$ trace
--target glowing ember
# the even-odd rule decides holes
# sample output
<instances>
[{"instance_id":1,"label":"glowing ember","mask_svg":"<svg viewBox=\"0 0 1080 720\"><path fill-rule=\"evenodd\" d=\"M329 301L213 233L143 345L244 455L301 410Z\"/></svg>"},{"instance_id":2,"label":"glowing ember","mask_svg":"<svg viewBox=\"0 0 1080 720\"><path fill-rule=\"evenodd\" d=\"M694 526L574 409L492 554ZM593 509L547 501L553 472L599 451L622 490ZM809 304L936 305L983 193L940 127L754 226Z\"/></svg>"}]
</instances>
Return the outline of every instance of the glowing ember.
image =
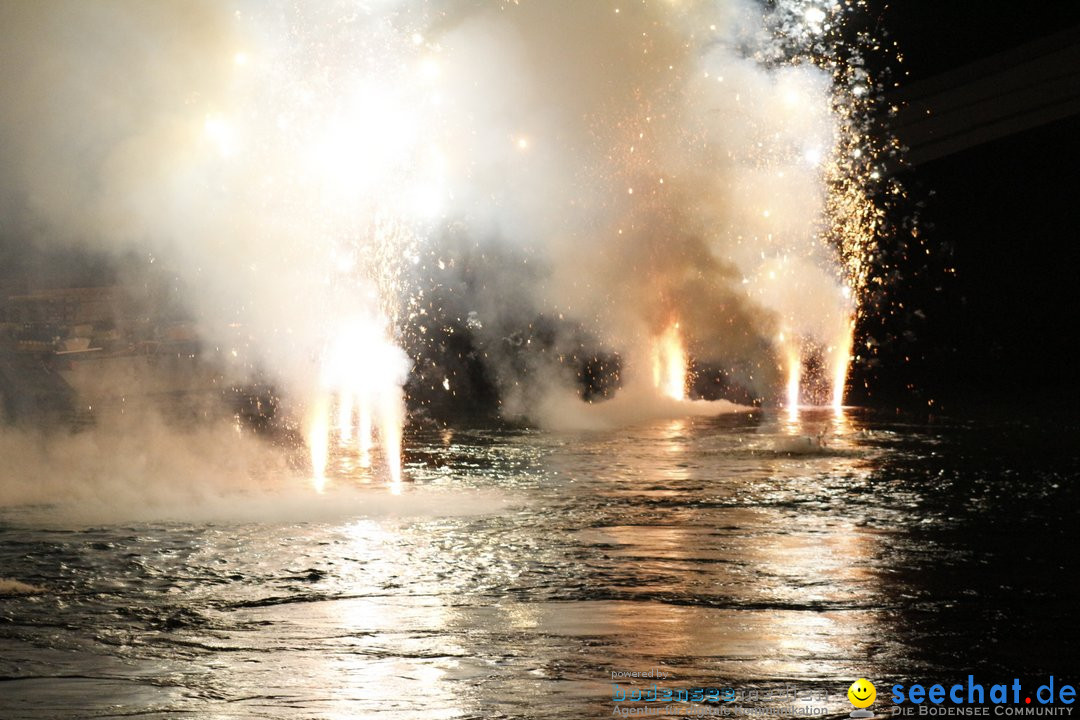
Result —
<instances>
[{"instance_id":1,"label":"glowing ember","mask_svg":"<svg viewBox=\"0 0 1080 720\"><path fill-rule=\"evenodd\" d=\"M656 341L653 350L653 385L666 397L680 401L686 399L686 388L688 363L678 321L669 326Z\"/></svg>"}]
</instances>

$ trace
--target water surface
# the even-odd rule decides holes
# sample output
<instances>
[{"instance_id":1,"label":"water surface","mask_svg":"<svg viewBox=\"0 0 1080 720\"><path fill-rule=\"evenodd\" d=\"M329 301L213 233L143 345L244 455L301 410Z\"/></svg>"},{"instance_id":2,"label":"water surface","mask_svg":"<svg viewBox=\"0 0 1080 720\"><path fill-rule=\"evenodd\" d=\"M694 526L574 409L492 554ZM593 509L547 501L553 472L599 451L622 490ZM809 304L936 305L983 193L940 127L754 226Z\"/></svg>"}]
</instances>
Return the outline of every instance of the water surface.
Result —
<instances>
[{"instance_id":1,"label":"water surface","mask_svg":"<svg viewBox=\"0 0 1080 720\"><path fill-rule=\"evenodd\" d=\"M0 718L189 717L348 718L608 717L613 712L611 672L663 670L662 687L796 688L831 693L813 706L833 716L852 709L842 694L856 676L887 682L963 679L969 671L993 680L1074 672L1077 666L1077 459L1074 427L1014 420L919 423L862 412L804 411L796 421L769 412L663 422L611 432L564 434L514 430L417 431L407 439L405 508L303 522L125 523L81 529L28 525L17 507L0 516L0 575L42 587L42 594L0 596ZM408 494L436 493L447 508L408 512ZM480 489L503 499L487 507L473 498ZM651 681L621 679L621 687L649 688ZM475 507L452 513L455 496ZM337 483L369 483L360 474Z\"/></svg>"}]
</instances>

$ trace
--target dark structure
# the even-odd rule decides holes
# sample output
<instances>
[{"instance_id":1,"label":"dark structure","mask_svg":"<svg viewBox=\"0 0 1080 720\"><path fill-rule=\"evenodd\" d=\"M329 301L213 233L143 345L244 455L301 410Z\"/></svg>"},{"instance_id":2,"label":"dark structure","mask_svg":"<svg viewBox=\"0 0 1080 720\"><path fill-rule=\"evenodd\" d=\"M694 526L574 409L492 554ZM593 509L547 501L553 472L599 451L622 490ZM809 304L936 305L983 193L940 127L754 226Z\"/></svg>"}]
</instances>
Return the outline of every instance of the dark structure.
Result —
<instances>
[{"instance_id":1,"label":"dark structure","mask_svg":"<svg viewBox=\"0 0 1080 720\"><path fill-rule=\"evenodd\" d=\"M977 61L936 76L907 85L889 100L900 108L893 128L907 149L905 160L911 165L918 166L974 147L1080 114L1080 30L1078 26Z\"/></svg>"},{"instance_id":2,"label":"dark structure","mask_svg":"<svg viewBox=\"0 0 1080 720\"><path fill-rule=\"evenodd\" d=\"M873 312L860 329L860 342L873 342L873 359L854 368L852 401L863 405L884 403L966 413L990 405L1051 404L1066 407L1079 382L1066 359L1080 338L1073 319L1080 310L1074 277L1080 251L1072 236L1080 222L1080 175L1080 3L1049 3L1036 6L908 3L883 8L879 21L904 57L902 65L890 62L900 87L885 102L898 110L888 125L906 148L905 165L889 168L907 189L908 205L895 214L896 236L882 240L892 267L885 279L891 303L887 312Z\"/></svg>"}]
</instances>

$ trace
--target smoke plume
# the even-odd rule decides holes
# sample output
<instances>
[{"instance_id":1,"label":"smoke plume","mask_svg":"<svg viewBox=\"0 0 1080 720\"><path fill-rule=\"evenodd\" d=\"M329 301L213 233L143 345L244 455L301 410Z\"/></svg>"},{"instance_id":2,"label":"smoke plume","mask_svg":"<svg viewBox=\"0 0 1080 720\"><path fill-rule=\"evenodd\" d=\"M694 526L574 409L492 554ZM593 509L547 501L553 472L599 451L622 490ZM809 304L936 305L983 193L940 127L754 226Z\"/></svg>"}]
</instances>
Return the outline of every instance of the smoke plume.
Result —
<instances>
[{"instance_id":1,"label":"smoke plume","mask_svg":"<svg viewBox=\"0 0 1080 720\"><path fill-rule=\"evenodd\" d=\"M299 417L324 389L326 353L358 318L412 354L381 361L386 383L395 383L420 355L434 359L416 370L456 391L461 380L427 343L453 323L475 336L470 350L499 391L505 414L553 423L564 414L549 407L559 398L579 398L583 365L615 357L625 411L606 411L604 423L639 417L628 398L648 396L650 358L657 338L676 323L694 362L723 370L760 399L780 396L788 346L831 347L843 336L852 310L835 250L822 241L828 187L825 168L839 141L832 76L792 49L811 47L844 10L800 0L766 6L747 0L622 3L614 0L418 3L390 0L325 3L6 0L0 4L0 231L8 245L63 244L141 258L175 272L208 345L220 348L238 374L268 372Z\"/></svg>"}]
</instances>

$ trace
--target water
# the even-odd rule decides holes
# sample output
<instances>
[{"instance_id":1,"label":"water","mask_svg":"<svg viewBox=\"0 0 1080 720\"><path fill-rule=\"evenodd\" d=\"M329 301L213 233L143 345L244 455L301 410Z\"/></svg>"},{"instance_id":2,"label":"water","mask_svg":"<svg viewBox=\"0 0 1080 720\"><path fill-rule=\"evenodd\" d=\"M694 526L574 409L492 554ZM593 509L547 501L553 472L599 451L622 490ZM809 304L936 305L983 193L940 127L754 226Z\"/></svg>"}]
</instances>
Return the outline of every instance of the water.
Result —
<instances>
[{"instance_id":1,"label":"water","mask_svg":"<svg viewBox=\"0 0 1080 720\"><path fill-rule=\"evenodd\" d=\"M617 432L563 435L528 431L421 431L406 438L406 496L439 490L472 505L467 512L380 512L319 522L130 524L74 529L27 527L12 508L0 519L0 575L42 587L46 593L0 597L0 717L396 718L607 717L613 712L611 672L663 669L661 686L828 690L829 698L805 704L835 716L852 709L842 694L856 676L891 682L963 679L970 670L991 681L1051 674L1066 678L1078 668L1076 482L1075 426L1014 420L917 423L850 410L842 418L814 410L791 425L784 416L760 414L668 421ZM475 501L475 490L497 494L499 502Z\"/></svg>"}]
</instances>

